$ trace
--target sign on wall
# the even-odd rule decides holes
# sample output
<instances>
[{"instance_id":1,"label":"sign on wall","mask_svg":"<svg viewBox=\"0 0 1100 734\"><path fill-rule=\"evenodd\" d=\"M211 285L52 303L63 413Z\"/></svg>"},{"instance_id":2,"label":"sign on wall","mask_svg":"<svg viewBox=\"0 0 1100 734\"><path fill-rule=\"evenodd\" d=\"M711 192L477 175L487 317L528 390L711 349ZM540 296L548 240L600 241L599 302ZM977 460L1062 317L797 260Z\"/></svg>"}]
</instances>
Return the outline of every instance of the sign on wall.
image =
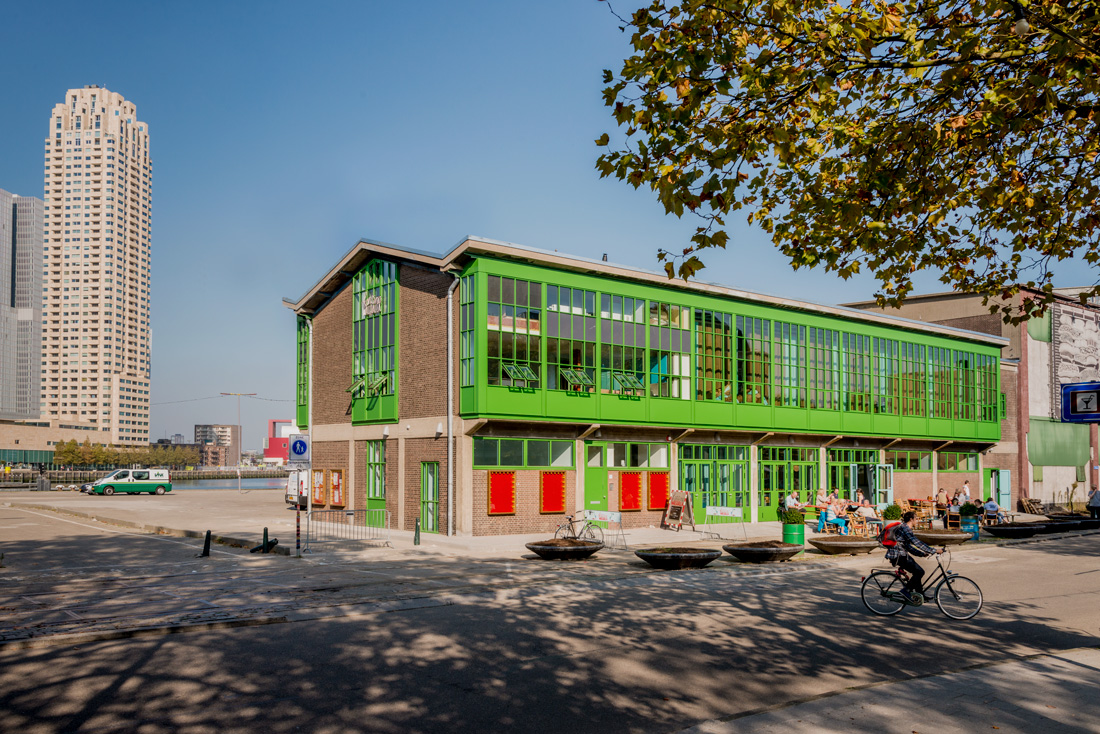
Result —
<instances>
[{"instance_id":1,"label":"sign on wall","mask_svg":"<svg viewBox=\"0 0 1100 734\"><path fill-rule=\"evenodd\" d=\"M312 503L315 505L323 505L327 504L326 499L325 470L312 470Z\"/></svg>"},{"instance_id":2,"label":"sign on wall","mask_svg":"<svg viewBox=\"0 0 1100 734\"><path fill-rule=\"evenodd\" d=\"M311 460L310 441L310 436L307 434L296 434L289 437L288 442L288 462L293 463L307 463Z\"/></svg>"},{"instance_id":3,"label":"sign on wall","mask_svg":"<svg viewBox=\"0 0 1100 734\"><path fill-rule=\"evenodd\" d=\"M342 479L343 470L332 470L330 474L331 505L341 507L345 505L344 490Z\"/></svg>"},{"instance_id":4,"label":"sign on wall","mask_svg":"<svg viewBox=\"0 0 1100 734\"><path fill-rule=\"evenodd\" d=\"M1081 382L1061 385L1061 417L1063 422L1078 423L1100 423L1100 382Z\"/></svg>"}]
</instances>

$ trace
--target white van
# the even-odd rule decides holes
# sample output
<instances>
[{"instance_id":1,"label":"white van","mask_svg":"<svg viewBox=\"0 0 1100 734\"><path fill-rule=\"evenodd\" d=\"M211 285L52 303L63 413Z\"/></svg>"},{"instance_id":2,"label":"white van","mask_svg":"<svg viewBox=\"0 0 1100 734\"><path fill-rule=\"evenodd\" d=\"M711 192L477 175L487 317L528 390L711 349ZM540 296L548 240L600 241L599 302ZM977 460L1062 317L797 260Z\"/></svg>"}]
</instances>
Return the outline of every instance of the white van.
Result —
<instances>
[{"instance_id":1,"label":"white van","mask_svg":"<svg viewBox=\"0 0 1100 734\"><path fill-rule=\"evenodd\" d=\"M172 486L169 471L165 469L119 469L92 484L89 493L95 494L112 495L116 493L138 493L147 492L151 494L162 495L172 490Z\"/></svg>"},{"instance_id":2,"label":"white van","mask_svg":"<svg viewBox=\"0 0 1100 734\"><path fill-rule=\"evenodd\" d=\"M297 507L302 510L307 510L309 505L309 470L294 470L289 473L287 483L285 498L287 504Z\"/></svg>"}]
</instances>

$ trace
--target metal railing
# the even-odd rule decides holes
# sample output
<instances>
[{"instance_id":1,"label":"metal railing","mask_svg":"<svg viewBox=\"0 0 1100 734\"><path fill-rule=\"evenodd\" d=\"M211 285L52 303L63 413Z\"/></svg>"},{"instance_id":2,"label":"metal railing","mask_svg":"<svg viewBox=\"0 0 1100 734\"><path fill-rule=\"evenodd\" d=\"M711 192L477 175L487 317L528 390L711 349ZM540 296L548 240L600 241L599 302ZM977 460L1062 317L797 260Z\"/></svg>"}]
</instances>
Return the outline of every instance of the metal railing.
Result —
<instances>
[{"instance_id":1,"label":"metal railing","mask_svg":"<svg viewBox=\"0 0 1100 734\"><path fill-rule=\"evenodd\" d=\"M390 512L386 510L360 510L316 510L308 514L306 520L306 534L303 552L313 552L315 546L328 544L344 546L365 543L375 543L392 547L390 540Z\"/></svg>"}]
</instances>

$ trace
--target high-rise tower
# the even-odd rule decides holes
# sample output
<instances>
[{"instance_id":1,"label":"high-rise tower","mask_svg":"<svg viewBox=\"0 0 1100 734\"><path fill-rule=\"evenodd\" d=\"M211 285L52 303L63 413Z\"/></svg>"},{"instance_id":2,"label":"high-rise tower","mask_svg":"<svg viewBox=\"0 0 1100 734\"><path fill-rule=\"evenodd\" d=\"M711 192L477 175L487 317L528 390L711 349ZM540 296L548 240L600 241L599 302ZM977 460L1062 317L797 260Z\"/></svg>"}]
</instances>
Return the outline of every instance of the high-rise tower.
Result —
<instances>
[{"instance_id":1,"label":"high-rise tower","mask_svg":"<svg viewBox=\"0 0 1100 734\"><path fill-rule=\"evenodd\" d=\"M18 196L0 189L0 420L37 420L39 416L41 365L41 325L43 202L38 198Z\"/></svg>"},{"instance_id":2,"label":"high-rise tower","mask_svg":"<svg viewBox=\"0 0 1100 734\"><path fill-rule=\"evenodd\" d=\"M151 165L148 126L137 119L136 106L119 95L94 85L67 91L65 102L54 107L45 144L45 225L43 268L42 332L43 360L41 417L67 426L96 430L87 437L94 442L123 444L148 443L151 354L150 309L151 281Z\"/></svg>"}]
</instances>

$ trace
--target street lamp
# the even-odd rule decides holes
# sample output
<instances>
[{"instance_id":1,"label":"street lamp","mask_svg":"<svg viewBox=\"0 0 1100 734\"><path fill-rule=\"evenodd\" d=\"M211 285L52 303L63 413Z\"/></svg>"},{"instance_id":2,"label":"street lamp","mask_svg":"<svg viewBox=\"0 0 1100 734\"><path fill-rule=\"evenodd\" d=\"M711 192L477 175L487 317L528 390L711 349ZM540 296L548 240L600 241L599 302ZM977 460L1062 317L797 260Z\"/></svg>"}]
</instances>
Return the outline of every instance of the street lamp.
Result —
<instances>
[{"instance_id":1,"label":"street lamp","mask_svg":"<svg viewBox=\"0 0 1100 734\"><path fill-rule=\"evenodd\" d=\"M243 440L243 432L241 424L240 403L241 396L256 396L256 393L235 393L221 392L222 396L237 396L238 438L237 470L238 478L238 492L241 493L241 447Z\"/></svg>"}]
</instances>

